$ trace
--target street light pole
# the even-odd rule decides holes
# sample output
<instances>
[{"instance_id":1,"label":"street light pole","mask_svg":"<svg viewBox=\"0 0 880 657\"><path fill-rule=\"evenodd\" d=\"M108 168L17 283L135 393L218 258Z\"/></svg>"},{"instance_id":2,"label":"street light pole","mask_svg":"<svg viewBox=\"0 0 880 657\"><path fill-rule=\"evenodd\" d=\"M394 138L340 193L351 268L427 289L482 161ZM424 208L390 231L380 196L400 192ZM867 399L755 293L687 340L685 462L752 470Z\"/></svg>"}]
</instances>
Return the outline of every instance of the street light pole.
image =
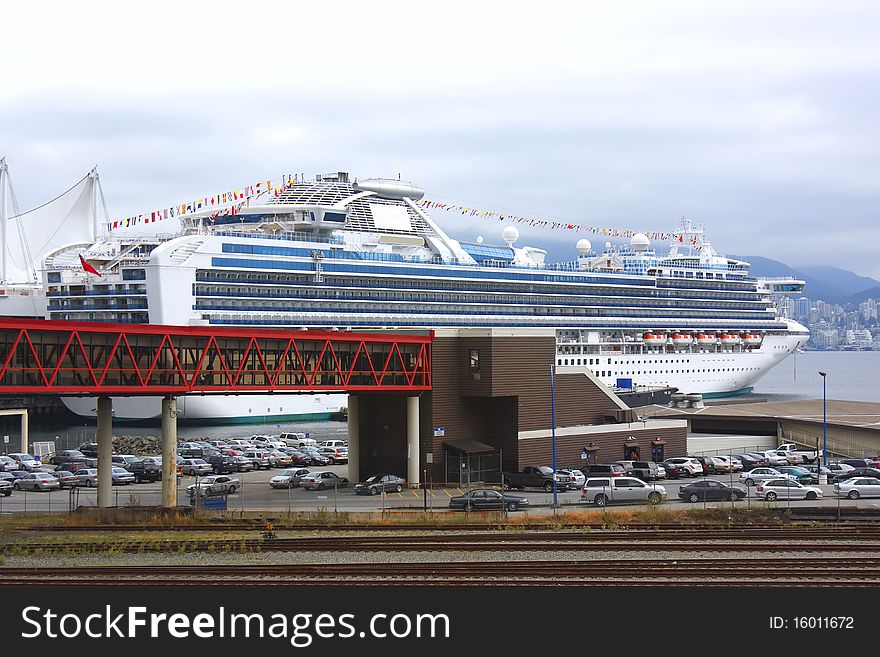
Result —
<instances>
[{"instance_id":1,"label":"street light pole","mask_svg":"<svg viewBox=\"0 0 880 657\"><path fill-rule=\"evenodd\" d=\"M819 371L819 373L823 380L823 433L822 456L822 464L827 467L827 414L826 410L827 406L826 385L826 377L827 373Z\"/></svg>"},{"instance_id":2,"label":"street light pole","mask_svg":"<svg viewBox=\"0 0 880 657\"><path fill-rule=\"evenodd\" d=\"M558 504L557 487L557 477L556 473L557 469L556 439L555 428L555 363L551 363L550 368L551 406L551 436L552 456L553 478L553 501L552 505L555 510Z\"/></svg>"}]
</instances>

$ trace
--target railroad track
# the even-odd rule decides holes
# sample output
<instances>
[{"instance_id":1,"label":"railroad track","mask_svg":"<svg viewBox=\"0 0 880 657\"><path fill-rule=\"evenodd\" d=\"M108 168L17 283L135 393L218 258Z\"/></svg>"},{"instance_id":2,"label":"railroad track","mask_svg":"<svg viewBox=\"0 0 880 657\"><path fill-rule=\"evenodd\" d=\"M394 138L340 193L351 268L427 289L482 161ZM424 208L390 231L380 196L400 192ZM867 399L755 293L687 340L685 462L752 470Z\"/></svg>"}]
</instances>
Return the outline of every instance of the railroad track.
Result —
<instances>
[{"instance_id":1,"label":"railroad track","mask_svg":"<svg viewBox=\"0 0 880 657\"><path fill-rule=\"evenodd\" d=\"M331 585L413 586L418 585L444 586L569 585L599 584L605 586L787 586L874 587L880 577L880 559L872 558L857 560L837 558L824 560L811 568L807 574L786 572L791 566L790 559L762 559L762 572L752 572L738 559L684 559L673 562L639 562L636 573L632 560L562 561L345 564L310 564L203 566L28 568L0 569L0 585L50 585L115 584L160 586L185 584L189 586L228 585L294 586Z\"/></svg>"},{"instance_id":2,"label":"railroad track","mask_svg":"<svg viewBox=\"0 0 880 657\"><path fill-rule=\"evenodd\" d=\"M392 535L306 536L271 538L244 538L140 540L36 542L29 538L26 542L0 544L0 554L17 554L39 552L91 553L114 552L136 553L147 552L294 552L317 551L371 552L430 551L545 551L549 550L618 551L683 551L700 550L706 552L820 552L824 551L857 552L880 551L880 528L853 527L848 529L806 528L699 530L677 528L671 531L657 530L526 532L499 532Z\"/></svg>"}]
</instances>

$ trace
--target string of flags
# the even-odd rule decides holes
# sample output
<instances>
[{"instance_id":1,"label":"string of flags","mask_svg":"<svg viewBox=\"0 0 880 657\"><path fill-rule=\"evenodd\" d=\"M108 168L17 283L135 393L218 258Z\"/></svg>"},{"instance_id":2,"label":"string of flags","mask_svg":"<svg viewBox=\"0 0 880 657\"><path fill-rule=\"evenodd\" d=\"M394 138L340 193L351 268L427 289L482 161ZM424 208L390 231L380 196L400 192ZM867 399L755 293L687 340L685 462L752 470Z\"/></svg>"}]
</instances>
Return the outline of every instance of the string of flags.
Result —
<instances>
[{"instance_id":1,"label":"string of flags","mask_svg":"<svg viewBox=\"0 0 880 657\"><path fill-rule=\"evenodd\" d=\"M638 231L638 230L588 226L569 222L538 219L507 213L484 210L430 200L423 198L416 202L424 209L435 209L455 212L465 215L502 220L543 228L560 229L599 235L607 237L630 238L640 232L653 240L665 241L674 237L672 232ZM681 242L681 236L677 236Z\"/></svg>"},{"instance_id":2,"label":"string of flags","mask_svg":"<svg viewBox=\"0 0 880 657\"><path fill-rule=\"evenodd\" d=\"M188 214L204 212L213 208L217 210L205 216L210 221L221 215L226 216L238 214L243 207L249 207L253 199L269 194L278 197L287 188L298 182L298 176L284 175L280 179L260 181L255 183L191 201L179 203L167 208L108 222L104 226L108 232L118 228L154 223L163 220Z\"/></svg>"}]
</instances>

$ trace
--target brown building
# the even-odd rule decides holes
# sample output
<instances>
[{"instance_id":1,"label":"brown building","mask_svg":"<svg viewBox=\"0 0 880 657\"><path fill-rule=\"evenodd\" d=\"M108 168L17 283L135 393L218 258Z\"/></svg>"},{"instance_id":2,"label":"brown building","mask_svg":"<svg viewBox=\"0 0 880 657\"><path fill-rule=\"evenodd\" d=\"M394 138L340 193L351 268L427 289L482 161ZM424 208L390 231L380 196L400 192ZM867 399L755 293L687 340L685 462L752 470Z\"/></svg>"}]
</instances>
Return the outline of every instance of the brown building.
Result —
<instances>
[{"instance_id":1,"label":"brown building","mask_svg":"<svg viewBox=\"0 0 880 657\"><path fill-rule=\"evenodd\" d=\"M574 467L586 461L599 463L620 460L656 460L686 453L686 422L682 420L642 420L583 366L556 366L551 397L551 366L555 360L555 332L551 330L467 329L437 332L432 351L432 391L415 398L377 394L351 396L349 403L350 479L382 471L404 475L412 485L426 476L433 482L482 480L498 474L499 460L504 471L521 469L524 465L548 465L552 464L551 412L555 415L557 459L558 467Z\"/></svg>"}]
</instances>

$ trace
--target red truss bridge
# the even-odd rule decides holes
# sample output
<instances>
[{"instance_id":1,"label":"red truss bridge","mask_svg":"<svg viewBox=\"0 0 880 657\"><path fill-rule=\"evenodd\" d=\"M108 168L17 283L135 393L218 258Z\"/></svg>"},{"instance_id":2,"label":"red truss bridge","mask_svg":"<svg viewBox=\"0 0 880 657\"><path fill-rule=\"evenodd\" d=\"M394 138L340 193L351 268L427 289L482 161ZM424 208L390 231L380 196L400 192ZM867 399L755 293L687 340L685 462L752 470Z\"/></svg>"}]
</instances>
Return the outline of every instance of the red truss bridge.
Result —
<instances>
[{"instance_id":1,"label":"red truss bridge","mask_svg":"<svg viewBox=\"0 0 880 657\"><path fill-rule=\"evenodd\" d=\"M323 391L416 393L431 390L431 350L433 331L425 335L272 330L202 326L172 326L7 319L0 319L0 394L105 395L176 395L192 393L259 393L289 391Z\"/></svg>"}]
</instances>

